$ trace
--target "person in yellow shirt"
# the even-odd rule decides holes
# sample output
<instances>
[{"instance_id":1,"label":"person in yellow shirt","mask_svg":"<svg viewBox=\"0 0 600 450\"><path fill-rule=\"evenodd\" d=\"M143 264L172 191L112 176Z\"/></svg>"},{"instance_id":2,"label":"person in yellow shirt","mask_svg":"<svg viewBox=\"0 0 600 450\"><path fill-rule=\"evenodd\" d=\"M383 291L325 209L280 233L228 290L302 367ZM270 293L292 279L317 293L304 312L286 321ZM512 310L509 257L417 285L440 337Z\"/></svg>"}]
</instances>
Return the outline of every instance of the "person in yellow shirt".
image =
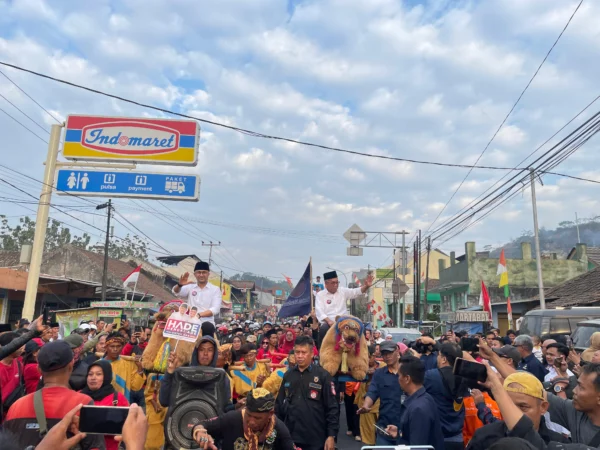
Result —
<instances>
[{"instance_id":1,"label":"person in yellow shirt","mask_svg":"<svg viewBox=\"0 0 600 450\"><path fill-rule=\"evenodd\" d=\"M375 431L374 427L378 419L379 413L380 400L378 399L373 405L368 413L361 414L359 417L360 436L364 444L369 445L375 445L376 441ZM369 345L369 357L368 382L362 382L357 392L356 392L354 401L358 408L362 406L364 399L366 395L374 373L376 369L377 369L386 365L382 362L377 360L375 355L376 347L375 345Z\"/></svg>"},{"instance_id":2,"label":"person in yellow shirt","mask_svg":"<svg viewBox=\"0 0 600 450\"><path fill-rule=\"evenodd\" d=\"M122 393L126 398L129 403L130 395L131 391L141 390L144 386L146 379L140 358L125 357L121 357L121 352L125 344L125 339L118 333L112 333L106 337L106 353L103 359L110 361L112 366L113 376L112 384L116 391Z\"/></svg>"},{"instance_id":3,"label":"person in yellow shirt","mask_svg":"<svg viewBox=\"0 0 600 450\"><path fill-rule=\"evenodd\" d=\"M279 391L282 383L283 377L288 370L294 367L296 363L294 354L292 350L287 359L284 360L280 363L285 365L285 367L278 368L274 369L270 375L263 383L262 387L268 390L276 397L277 397Z\"/></svg>"},{"instance_id":4,"label":"person in yellow shirt","mask_svg":"<svg viewBox=\"0 0 600 450\"><path fill-rule=\"evenodd\" d=\"M257 361L257 350L255 344L247 343L242 346L239 352L243 359L243 365L230 366L230 373L233 384L234 398L237 399L243 398L249 391L257 387L262 387L263 383L270 376L270 371L266 364Z\"/></svg>"}]
</instances>

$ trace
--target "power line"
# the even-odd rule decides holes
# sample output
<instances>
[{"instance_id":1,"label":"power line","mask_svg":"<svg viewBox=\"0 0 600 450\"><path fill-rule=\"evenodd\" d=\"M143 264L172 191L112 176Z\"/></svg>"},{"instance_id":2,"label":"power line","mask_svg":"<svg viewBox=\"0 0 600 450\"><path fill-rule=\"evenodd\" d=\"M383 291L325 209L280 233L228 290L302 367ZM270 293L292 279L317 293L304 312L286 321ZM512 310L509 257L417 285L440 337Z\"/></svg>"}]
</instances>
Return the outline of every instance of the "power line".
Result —
<instances>
[{"instance_id":1,"label":"power line","mask_svg":"<svg viewBox=\"0 0 600 450\"><path fill-rule=\"evenodd\" d=\"M173 255L173 253L168 251L167 249L163 247L151 238L145 233L142 231L124 216L117 211L114 207L115 213L130 225L136 230L149 240L155 244L158 248L160 248L166 252L170 255Z\"/></svg>"},{"instance_id":2,"label":"power line","mask_svg":"<svg viewBox=\"0 0 600 450\"><path fill-rule=\"evenodd\" d=\"M45 133L50 134L50 132L42 126L17 106L11 101L2 94L0 92L0 97L1 97L7 102L20 112L32 122L45 132Z\"/></svg>"},{"instance_id":3,"label":"power line","mask_svg":"<svg viewBox=\"0 0 600 450\"><path fill-rule=\"evenodd\" d=\"M322 145L280 136L270 135L246 129L220 123L197 117L176 112L171 110L150 105L95 89L54 77L19 66L5 62L0 61L1 65L32 74L33 75L40 77L90 92L145 108L176 116L190 119L218 127L224 128L254 137L286 142L311 147L365 157L427 165L461 168L476 169L501 170L510 170L510 167L504 167L463 164L444 163L433 161L427 161L373 154Z\"/></svg>"},{"instance_id":4,"label":"power line","mask_svg":"<svg viewBox=\"0 0 600 450\"><path fill-rule=\"evenodd\" d=\"M49 143L25 125L10 114L6 111L4 109L0 108L1 113L2 112L17 123L28 131L40 140L46 144L48 144Z\"/></svg>"},{"instance_id":5,"label":"power line","mask_svg":"<svg viewBox=\"0 0 600 450\"><path fill-rule=\"evenodd\" d=\"M520 101L538 74L540 70L566 30L583 2L583 0L580 1L560 33L532 76L523 90L490 139L478 157L473 166L474 167L478 163L485 153ZM461 182L434 220L428 227L424 234L426 234L437 221L461 188L473 170L470 169Z\"/></svg>"},{"instance_id":6,"label":"power line","mask_svg":"<svg viewBox=\"0 0 600 450\"><path fill-rule=\"evenodd\" d=\"M584 178L566 174L549 171L545 171L542 173L546 174L564 177L581 181L583 181L598 184L600 184L600 181Z\"/></svg>"},{"instance_id":7,"label":"power line","mask_svg":"<svg viewBox=\"0 0 600 450\"><path fill-rule=\"evenodd\" d=\"M47 114L59 124L63 123L45 108L39 103L30 95L24 90L15 82L10 78L2 71L0 71L1 76L2 75L18 89L25 95L29 98Z\"/></svg>"}]
</instances>

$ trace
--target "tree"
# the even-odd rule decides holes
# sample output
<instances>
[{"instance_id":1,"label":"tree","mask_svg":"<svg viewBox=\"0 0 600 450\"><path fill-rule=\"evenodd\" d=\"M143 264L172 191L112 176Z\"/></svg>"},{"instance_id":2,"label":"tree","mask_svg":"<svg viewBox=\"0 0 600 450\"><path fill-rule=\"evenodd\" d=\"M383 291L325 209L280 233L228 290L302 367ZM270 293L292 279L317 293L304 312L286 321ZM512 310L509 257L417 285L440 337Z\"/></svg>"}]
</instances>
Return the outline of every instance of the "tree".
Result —
<instances>
[{"instance_id":1,"label":"tree","mask_svg":"<svg viewBox=\"0 0 600 450\"><path fill-rule=\"evenodd\" d=\"M81 235L77 236L72 235L70 229L55 219L50 219L46 232L44 251L48 252L69 244L88 250L95 251L102 253L104 248L104 242L98 242L92 249L90 246L91 236L85 232ZM23 245L33 243L35 231L35 221L26 216L19 219L19 224L13 227L5 216L0 215L0 249L6 251L20 251ZM112 238L109 243L109 254L111 258L119 259L129 256L144 259L148 259L148 242L136 235L132 237L128 234L124 239Z\"/></svg>"}]
</instances>

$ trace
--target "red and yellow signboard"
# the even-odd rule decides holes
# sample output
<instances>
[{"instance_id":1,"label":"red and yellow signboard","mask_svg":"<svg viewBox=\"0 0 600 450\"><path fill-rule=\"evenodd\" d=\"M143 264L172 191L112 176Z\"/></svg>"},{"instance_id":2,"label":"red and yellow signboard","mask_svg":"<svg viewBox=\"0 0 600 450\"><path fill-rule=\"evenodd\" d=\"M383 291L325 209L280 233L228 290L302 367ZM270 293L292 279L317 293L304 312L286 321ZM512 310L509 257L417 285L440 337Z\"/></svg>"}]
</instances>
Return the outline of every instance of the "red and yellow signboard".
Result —
<instances>
[{"instance_id":1,"label":"red and yellow signboard","mask_svg":"<svg viewBox=\"0 0 600 450\"><path fill-rule=\"evenodd\" d=\"M192 166L197 164L198 147L200 138L200 128L197 121L160 119L108 117L76 115L70 115L67 120L63 157L74 160L131 162L153 164L188 165Z\"/></svg>"}]
</instances>

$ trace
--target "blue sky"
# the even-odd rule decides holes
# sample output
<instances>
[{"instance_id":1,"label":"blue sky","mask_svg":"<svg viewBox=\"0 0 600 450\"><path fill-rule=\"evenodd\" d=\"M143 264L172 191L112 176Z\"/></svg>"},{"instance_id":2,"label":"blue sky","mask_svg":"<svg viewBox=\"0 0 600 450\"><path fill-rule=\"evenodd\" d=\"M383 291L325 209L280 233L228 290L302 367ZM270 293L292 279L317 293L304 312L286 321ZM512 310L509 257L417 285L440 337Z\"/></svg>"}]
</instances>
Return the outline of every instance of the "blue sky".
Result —
<instances>
[{"instance_id":1,"label":"blue sky","mask_svg":"<svg viewBox=\"0 0 600 450\"><path fill-rule=\"evenodd\" d=\"M217 2L140 0L80 2L32 0L0 1L0 59L121 96L206 119L266 133L374 154L464 164L474 163L565 24L578 2L564 0L443 1L351 0L224 0ZM276 277L283 272L297 279L312 255L317 274L329 266L345 270L391 262L388 250L366 249L362 258L347 258L342 233L355 222L365 229L387 231L427 229L466 174L466 169L433 167L354 156L246 136L222 128L203 125L198 167L182 170L202 176L201 201L195 204L170 202L114 200L118 211L170 252L208 255L200 241L219 240L223 245L213 256L229 275L240 269ZM586 2L517 107L479 163L485 165L513 167L597 95L599 4ZM0 69L53 114L62 118L71 113L126 116L168 116L63 86L9 69ZM598 215L597 186L553 177L538 187L540 224L552 228L561 220ZM466 240L475 240L480 248L501 243L532 227L528 190L508 204L452 240L437 243L445 250L462 250ZM46 145L0 112L0 153L5 164L41 180ZM0 93L29 115L41 128L0 97L0 107L45 138L52 119L0 74ZM494 183L504 172L475 169L439 219L440 225ZM599 180L597 142L593 139L558 168L562 172ZM86 213L85 202L55 197L57 203L81 206L70 213L102 229L104 218ZM0 168L0 176L15 181L26 191L39 196L39 185ZM11 217L31 213L23 207L3 201L0 210ZM26 195L0 185L0 195L26 199ZM53 210L52 217L76 225L73 219ZM80 223L80 227L100 238L100 232ZM116 233L123 236L129 231L117 223ZM593 107L576 124L597 110ZM187 220L177 219L167 207Z\"/></svg>"}]
</instances>

